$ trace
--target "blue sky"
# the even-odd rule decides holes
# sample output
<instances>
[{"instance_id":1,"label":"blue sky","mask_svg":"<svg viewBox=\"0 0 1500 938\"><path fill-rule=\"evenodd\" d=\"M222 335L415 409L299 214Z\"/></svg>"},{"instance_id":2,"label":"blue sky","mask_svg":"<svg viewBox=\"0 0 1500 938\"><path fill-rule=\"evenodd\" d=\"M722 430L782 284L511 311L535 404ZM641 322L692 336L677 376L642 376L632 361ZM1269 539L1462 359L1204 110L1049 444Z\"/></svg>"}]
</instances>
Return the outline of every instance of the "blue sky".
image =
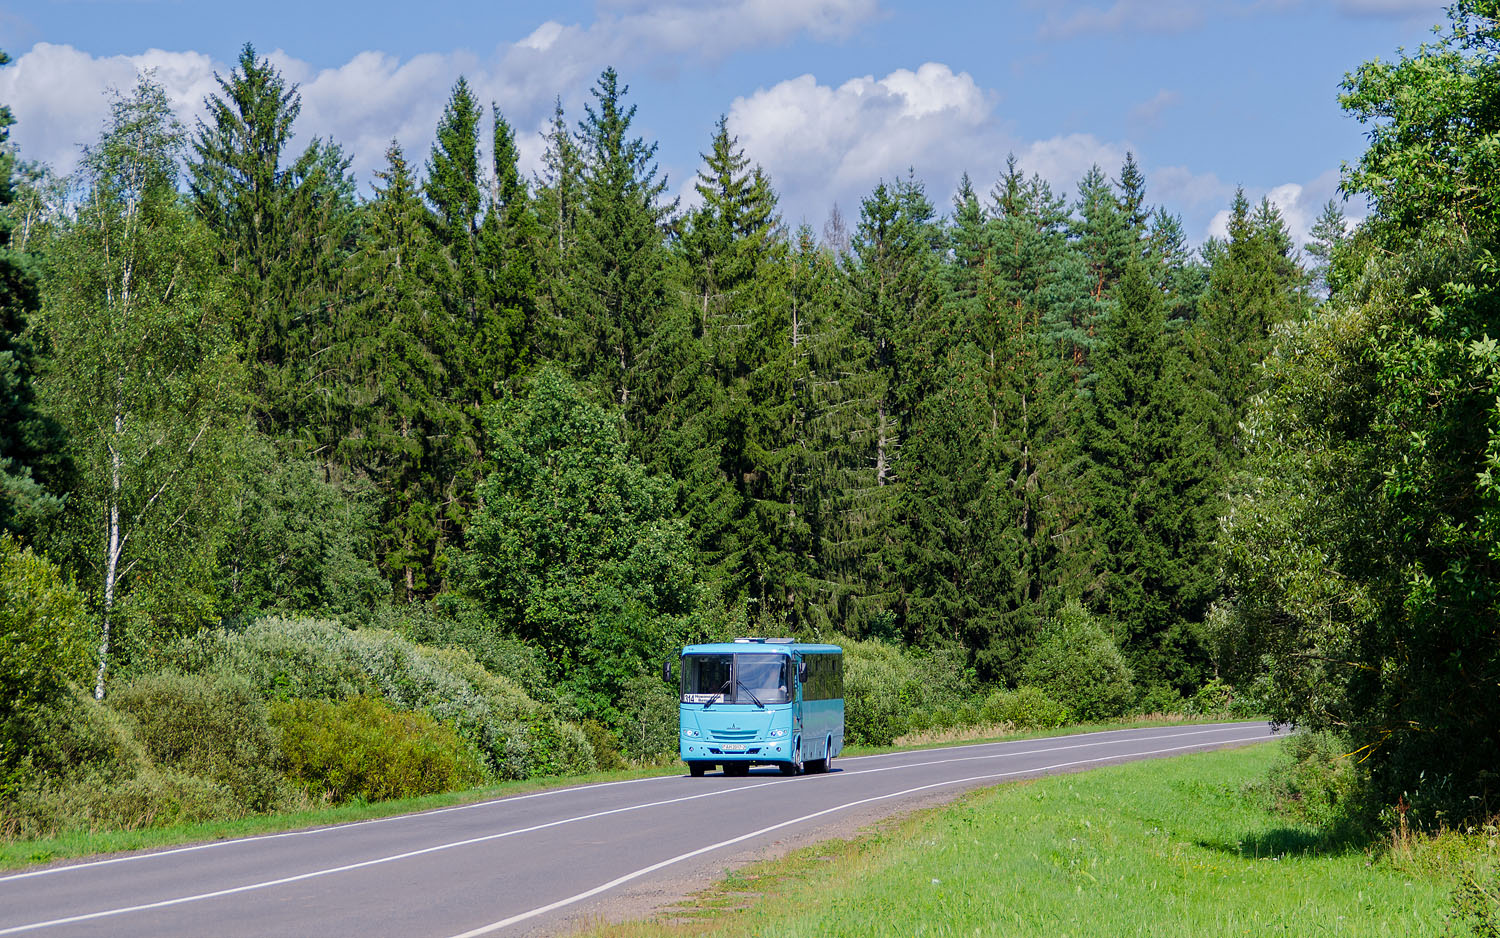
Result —
<instances>
[{"instance_id":1,"label":"blue sky","mask_svg":"<svg viewBox=\"0 0 1500 938\"><path fill-rule=\"evenodd\" d=\"M922 3L911 0L566 0L547 4L406 2L221 4L147 0L0 0L0 44L16 61L0 71L0 96L20 121L11 134L23 155L67 172L104 117L106 86L129 87L137 68L153 67L188 122L247 40L303 86L302 138L329 134L350 148L363 183L394 136L414 158L424 157L446 95L461 72L517 126L524 159L533 165L540 151L538 131L558 96L575 119L599 69L613 64L631 89L640 134L660 142L659 160L675 193L687 189L716 118L724 112L751 157L772 173L788 222L821 225L835 201L850 219L875 182L914 168L943 212L962 171L987 192L1009 151L1071 195L1078 175L1097 161L1113 176L1128 149L1147 171L1148 198L1181 215L1195 242L1216 229L1236 185L1277 200L1299 237L1335 188L1339 164L1361 154L1363 133L1337 106L1338 81L1362 61L1419 45L1445 16L1434 0L1040 0Z\"/></svg>"}]
</instances>

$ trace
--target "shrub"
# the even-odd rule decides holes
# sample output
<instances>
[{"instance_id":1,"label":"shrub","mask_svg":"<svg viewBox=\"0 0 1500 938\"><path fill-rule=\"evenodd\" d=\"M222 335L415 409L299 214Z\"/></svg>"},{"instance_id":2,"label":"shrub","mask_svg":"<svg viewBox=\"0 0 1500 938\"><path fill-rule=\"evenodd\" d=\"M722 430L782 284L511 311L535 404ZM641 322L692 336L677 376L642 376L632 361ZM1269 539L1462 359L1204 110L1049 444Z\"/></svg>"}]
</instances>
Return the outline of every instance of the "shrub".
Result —
<instances>
[{"instance_id":1,"label":"shrub","mask_svg":"<svg viewBox=\"0 0 1500 938\"><path fill-rule=\"evenodd\" d=\"M484 758L492 775L506 779L558 773L559 767L581 765L580 772L595 768L588 759L592 749L577 727L567 728L552 708L541 705L508 677L489 672L463 647L428 648L414 643L398 634L378 629L351 630L336 622L272 617L258 621L240 631L210 630L177 647L170 657L178 667L190 671L219 671L245 674L261 695L273 699L346 699L356 696L378 696L396 710L423 711L448 724ZM546 740L565 741L559 749Z\"/></svg>"},{"instance_id":2,"label":"shrub","mask_svg":"<svg viewBox=\"0 0 1500 938\"><path fill-rule=\"evenodd\" d=\"M1065 725L1072 719L1068 708L1049 697L1039 688L1023 685L1013 690L999 690L994 692L984 701L980 713L985 722L1000 724L1009 724L1019 729L1050 729Z\"/></svg>"},{"instance_id":3,"label":"shrub","mask_svg":"<svg viewBox=\"0 0 1500 938\"><path fill-rule=\"evenodd\" d=\"M1049 696L1067 706L1078 719L1086 721L1122 715L1134 700L1133 674L1113 640L1098 620L1077 601L1069 602L1043 626L1037 643L1028 656L1021 669L1022 683L1036 685Z\"/></svg>"},{"instance_id":4,"label":"shrub","mask_svg":"<svg viewBox=\"0 0 1500 938\"><path fill-rule=\"evenodd\" d=\"M594 760L598 768L604 770L613 770L625 768L626 764L622 756L619 740L609 728L594 720L585 720L579 726L594 753Z\"/></svg>"},{"instance_id":5,"label":"shrub","mask_svg":"<svg viewBox=\"0 0 1500 938\"><path fill-rule=\"evenodd\" d=\"M897 645L879 641L849 641L844 644L846 739L849 744L879 746L890 745L895 739L914 729L911 717L922 701L923 693L919 672L912 657Z\"/></svg>"},{"instance_id":6,"label":"shrub","mask_svg":"<svg viewBox=\"0 0 1500 938\"><path fill-rule=\"evenodd\" d=\"M422 712L396 712L377 698L357 697L339 703L306 699L272 702L272 722L281 730L283 754L287 775L305 787L311 795L336 804L356 799L375 801L453 790L478 783L484 775L478 761L453 731Z\"/></svg>"},{"instance_id":7,"label":"shrub","mask_svg":"<svg viewBox=\"0 0 1500 938\"><path fill-rule=\"evenodd\" d=\"M267 710L246 680L224 675L193 676L165 673L138 678L116 689L107 702L111 708L130 716L137 740L149 758L159 766L202 777L222 785L245 808L256 812L272 805L277 791L278 742L269 724Z\"/></svg>"},{"instance_id":8,"label":"shrub","mask_svg":"<svg viewBox=\"0 0 1500 938\"><path fill-rule=\"evenodd\" d=\"M1285 756L1271 770L1265 784L1256 786L1269 800L1273 809L1290 819L1322 828L1329 832L1364 830L1371 829L1374 817L1370 804L1368 775L1349 751L1349 745L1345 739L1331 732L1299 732L1283 742Z\"/></svg>"},{"instance_id":9,"label":"shrub","mask_svg":"<svg viewBox=\"0 0 1500 938\"><path fill-rule=\"evenodd\" d=\"M243 801L225 786L204 777L172 769L146 767L130 777L120 778L92 769L78 773L60 783L22 792L7 823L7 834L27 838L49 836L68 830L128 830L243 817L248 813Z\"/></svg>"},{"instance_id":10,"label":"shrub","mask_svg":"<svg viewBox=\"0 0 1500 938\"><path fill-rule=\"evenodd\" d=\"M10 785L18 783L21 765L33 747L36 721L68 693L69 684L86 682L90 669L89 627L80 595L54 565L28 548L24 548L9 534L0 535L0 799Z\"/></svg>"},{"instance_id":11,"label":"shrub","mask_svg":"<svg viewBox=\"0 0 1500 938\"><path fill-rule=\"evenodd\" d=\"M657 672L647 671L625 680L621 698L617 706L620 716L620 739L625 752L635 758L646 758L677 751L679 710L677 689L663 682Z\"/></svg>"}]
</instances>

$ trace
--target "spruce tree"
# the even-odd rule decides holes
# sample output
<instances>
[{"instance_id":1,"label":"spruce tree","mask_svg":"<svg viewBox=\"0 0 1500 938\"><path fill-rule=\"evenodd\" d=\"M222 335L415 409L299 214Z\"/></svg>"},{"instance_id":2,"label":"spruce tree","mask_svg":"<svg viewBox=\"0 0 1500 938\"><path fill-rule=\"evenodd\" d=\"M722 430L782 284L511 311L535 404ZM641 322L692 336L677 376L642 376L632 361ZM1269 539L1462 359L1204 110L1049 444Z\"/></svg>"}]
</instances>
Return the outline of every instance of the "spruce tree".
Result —
<instances>
[{"instance_id":1,"label":"spruce tree","mask_svg":"<svg viewBox=\"0 0 1500 938\"><path fill-rule=\"evenodd\" d=\"M0 104L0 529L30 533L39 521L54 514L61 505L58 495L43 484L57 478L61 460L59 427L38 410L34 390L35 349L28 333L29 321L40 305L38 257L18 244L11 210L16 200L16 154L8 143L9 127L15 122L9 108ZM0 66L10 59L0 52Z\"/></svg>"},{"instance_id":2,"label":"spruce tree","mask_svg":"<svg viewBox=\"0 0 1500 938\"><path fill-rule=\"evenodd\" d=\"M431 234L428 212L400 147L393 143L387 152L387 167L376 173L375 197L365 206L360 248L351 261L350 279L362 287L347 334L339 347L342 379L350 389L334 459L355 479L367 479L377 493L376 561L399 597L409 600L430 596L440 587L444 553L453 536L449 515L459 483L473 472L474 416L452 390L463 385L450 376L448 350L464 340L457 325L446 315L440 291L449 262Z\"/></svg>"},{"instance_id":3,"label":"spruce tree","mask_svg":"<svg viewBox=\"0 0 1500 938\"><path fill-rule=\"evenodd\" d=\"M298 90L247 42L228 78L215 75L220 91L205 98L207 117L198 121L188 179L189 200L198 214L219 237L219 257L228 269L237 307L236 335L250 363L258 400L255 409L261 430L277 437L313 436L305 446L314 450L326 442L316 438L317 403L330 396L312 359L338 325L342 309L337 274L353 243L354 185L348 171L350 160L338 146L315 138L297 158L286 162L285 155L302 102Z\"/></svg>"},{"instance_id":4,"label":"spruce tree","mask_svg":"<svg viewBox=\"0 0 1500 938\"><path fill-rule=\"evenodd\" d=\"M1219 483L1212 445L1183 378L1183 362L1167 340L1161 291L1151 282L1143 263L1135 262L1125 272L1098 356L1098 377L1087 405L1083 447L1090 464L1087 494L1096 534L1103 549L1101 564L1105 579L1094 600L1098 611L1123 624L1126 633L1117 637L1142 682L1169 684L1183 692L1205 680L1205 658L1194 629L1203 619L1214 592L1213 544Z\"/></svg>"},{"instance_id":5,"label":"spruce tree","mask_svg":"<svg viewBox=\"0 0 1500 938\"><path fill-rule=\"evenodd\" d=\"M594 98L578 128L584 157L583 197L566 312L574 320L577 342L568 352L575 371L609 395L625 412L634 432L645 432L649 416L668 392L666 387L679 368L684 325L675 306L663 226L673 206L661 202L667 181L659 176L654 160L656 146L630 134L636 106L624 104L628 88L621 85L613 68L604 70L591 92Z\"/></svg>"}]
</instances>

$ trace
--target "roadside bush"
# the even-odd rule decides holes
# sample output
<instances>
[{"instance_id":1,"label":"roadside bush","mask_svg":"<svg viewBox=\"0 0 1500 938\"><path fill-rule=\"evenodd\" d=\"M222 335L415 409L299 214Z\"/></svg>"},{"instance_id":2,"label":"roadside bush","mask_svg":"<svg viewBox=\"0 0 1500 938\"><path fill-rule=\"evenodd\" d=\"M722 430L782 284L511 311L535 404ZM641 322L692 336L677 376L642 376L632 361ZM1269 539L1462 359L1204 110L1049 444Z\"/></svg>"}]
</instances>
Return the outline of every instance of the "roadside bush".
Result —
<instances>
[{"instance_id":1,"label":"roadside bush","mask_svg":"<svg viewBox=\"0 0 1500 938\"><path fill-rule=\"evenodd\" d=\"M923 691L919 673L913 658L897 645L875 640L865 641L848 641L844 643L845 708L846 742L852 745L885 746L913 729L911 715L922 703Z\"/></svg>"},{"instance_id":2,"label":"roadside bush","mask_svg":"<svg viewBox=\"0 0 1500 938\"><path fill-rule=\"evenodd\" d=\"M396 712L377 698L357 697L345 701L297 700L271 703L272 723L280 729L285 771L314 797L336 804L358 799L372 802L452 790L477 784L483 777L482 767L453 731L423 712Z\"/></svg>"},{"instance_id":3,"label":"roadside bush","mask_svg":"<svg viewBox=\"0 0 1500 938\"><path fill-rule=\"evenodd\" d=\"M914 651L882 640L843 641L845 665L846 742L856 745L888 745L908 733L979 724L983 719L972 672L966 666L962 649L942 648L930 651Z\"/></svg>"},{"instance_id":4,"label":"roadside bush","mask_svg":"<svg viewBox=\"0 0 1500 938\"><path fill-rule=\"evenodd\" d=\"M623 750L632 758L643 759L678 750L678 689L663 682L657 673L650 671L635 675L625 681L617 708L620 715L620 739Z\"/></svg>"},{"instance_id":5,"label":"roadside bush","mask_svg":"<svg viewBox=\"0 0 1500 938\"><path fill-rule=\"evenodd\" d=\"M1374 829L1375 813L1370 805L1368 776L1350 752L1348 742L1337 734L1326 732L1300 732L1284 740L1284 758L1273 766L1266 781L1250 787L1267 798L1272 809L1292 820L1319 827L1328 833L1349 832Z\"/></svg>"},{"instance_id":6,"label":"roadside bush","mask_svg":"<svg viewBox=\"0 0 1500 938\"><path fill-rule=\"evenodd\" d=\"M1077 600L1071 600L1043 626L1037 643L1024 662L1021 672L1022 683L1036 686L1068 708L1078 720L1086 721L1110 718L1124 714L1135 699L1132 671L1113 640L1097 618L1091 614Z\"/></svg>"},{"instance_id":7,"label":"roadside bush","mask_svg":"<svg viewBox=\"0 0 1500 938\"><path fill-rule=\"evenodd\" d=\"M626 768L626 763L622 755L619 741L615 734L607 727L595 720L585 720L579 726L594 753L594 760L598 769L607 771Z\"/></svg>"},{"instance_id":8,"label":"roadside bush","mask_svg":"<svg viewBox=\"0 0 1500 938\"><path fill-rule=\"evenodd\" d=\"M1072 719L1068 708L1049 697L1039 688L1023 685L1013 690L997 690L986 698L981 708L981 717L984 722L995 724L1009 724L1018 729L1051 729L1065 725Z\"/></svg>"},{"instance_id":9,"label":"roadside bush","mask_svg":"<svg viewBox=\"0 0 1500 938\"><path fill-rule=\"evenodd\" d=\"M23 763L36 744L37 722L68 693L69 684L83 685L90 678L90 629L80 594L52 563L29 548L23 548L9 533L0 537L0 801L11 786L19 783Z\"/></svg>"},{"instance_id":10,"label":"roadside bush","mask_svg":"<svg viewBox=\"0 0 1500 938\"><path fill-rule=\"evenodd\" d=\"M201 777L221 785L245 810L261 811L273 805L277 792L278 741L269 724L266 707L245 680L227 675L183 675L166 673L142 677L117 688L108 699L108 706L130 717L135 737L150 760L161 768Z\"/></svg>"},{"instance_id":11,"label":"roadside bush","mask_svg":"<svg viewBox=\"0 0 1500 938\"><path fill-rule=\"evenodd\" d=\"M1186 712L1193 715L1225 715L1240 718L1252 717L1261 712L1259 703L1247 695L1242 693L1219 678L1214 678L1197 691L1186 704Z\"/></svg>"},{"instance_id":12,"label":"roadside bush","mask_svg":"<svg viewBox=\"0 0 1500 938\"><path fill-rule=\"evenodd\" d=\"M240 818L249 813L243 801L227 787L208 778L173 769L146 767L125 778L92 767L55 784L22 792L7 822L7 835L29 838L47 836L70 830L130 830L215 820Z\"/></svg>"},{"instance_id":13,"label":"roadside bush","mask_svg":"<svg viewBox=\"0 0 1500 938\"><path fill-rule=\"evenodd\" d=\"M428 646L460 648L470 653L479 664L491 673L504 676L534 700L544 703L558 703L556 685L548 676L545 658L540 650L520 640L503 634L496 623L470 603L446 595L439 601L401 606L386 606L376 614L374 625L395 632L412 642Z\"/></svg>"},{"instance_id":14,"label":"roadside bush","mask_svg":"<svg viewBox=\"0 0 1500 938\"><path fill-rule=\"evenodd\" d=\"M178 646L169 657L177 667L190 672L244 673L262 697L274 700L303 699L345 700L356 696L378 696L396 710L424 712L449 725L483 758L491 774L499 778L520 778L594 769L591 747L579 728L564 723L553 708L538 703L511 679L485 669L467 649L456 645L434 648L416 644L401 635L379 629L349 629L336 622L272 617L255 622L241 631L210 630Z\"/></svg>"}]
</instances>

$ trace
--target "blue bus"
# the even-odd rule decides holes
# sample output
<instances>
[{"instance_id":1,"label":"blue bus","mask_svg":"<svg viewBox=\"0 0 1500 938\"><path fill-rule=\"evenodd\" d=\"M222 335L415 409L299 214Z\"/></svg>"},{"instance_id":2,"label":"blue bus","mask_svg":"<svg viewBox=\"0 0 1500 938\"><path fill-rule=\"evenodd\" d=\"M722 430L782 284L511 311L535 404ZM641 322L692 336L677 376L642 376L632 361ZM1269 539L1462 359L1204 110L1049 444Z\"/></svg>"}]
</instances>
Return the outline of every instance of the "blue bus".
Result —
<instances>
[{"instance_id":1,"label":"blue bus","mask_svg":"<svg viewBox=\"0 0 1500 938\"><path fill-rule=\"evenodd\" d=\"M775 765L786 775L830 770L832 759L842 751L844 735L843 669L841 646L799 643L787 638L742 638L729 642L684 646L680 659L680 755L696 778L718 765L726 775L747 775L752 765ZM671 660L663 663L664 680L671 681Z\"/></svg>"}]
</instances>

